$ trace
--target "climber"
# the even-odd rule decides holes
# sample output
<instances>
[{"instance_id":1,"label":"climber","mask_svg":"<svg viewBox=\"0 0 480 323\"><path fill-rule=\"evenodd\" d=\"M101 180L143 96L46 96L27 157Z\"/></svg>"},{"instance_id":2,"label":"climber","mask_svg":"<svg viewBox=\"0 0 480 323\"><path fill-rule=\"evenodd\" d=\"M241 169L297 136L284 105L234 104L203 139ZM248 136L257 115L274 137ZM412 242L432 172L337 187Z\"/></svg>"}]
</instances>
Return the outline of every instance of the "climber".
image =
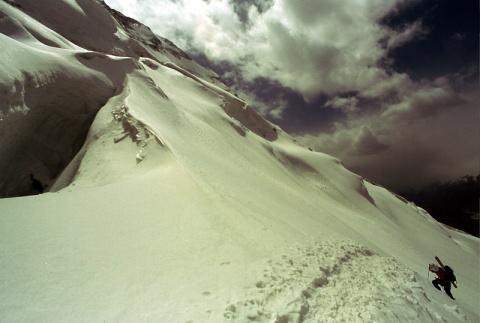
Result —
<instances>
[{"instance_id":1,"label":"climber","mask_svg":"<svg viewBox=\"0 0 480 323\"><path fill-rule=\"evenodd\" d=\"M452 269L448 266L438 266L434 264L429 264L429 270L437 275L436 279L431 282L437 290L441 290L439 285L443 286L445 292L450 298L455 299L451 293L451 283L453 283L455 287L456 278L454 274Z\"/></svg>"}]
</instances>

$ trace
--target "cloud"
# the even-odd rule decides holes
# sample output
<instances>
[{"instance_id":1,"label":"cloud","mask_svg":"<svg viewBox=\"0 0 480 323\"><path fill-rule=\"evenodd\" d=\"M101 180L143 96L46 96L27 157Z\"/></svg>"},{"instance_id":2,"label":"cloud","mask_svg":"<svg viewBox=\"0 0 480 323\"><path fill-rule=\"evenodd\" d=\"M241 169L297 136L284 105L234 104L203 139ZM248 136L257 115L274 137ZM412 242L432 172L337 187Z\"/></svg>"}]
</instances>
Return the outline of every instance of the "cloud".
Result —
<instances>
[{"instance_id":1,"label":"cloud","mask_svg":"<svg viewBox=\"0 0 480 323\"><path fill-rule=\"evenodd\" d=\"M378 137L373 134L370 129L366 127L362 127L360 131L358 139L355 142L353 146L356 147L352 153L359 156L369 156L378 154L383 152L389 148L389 146L381 142Z\"/></svg>"},{"instance_id":2,"label":"cloud","mask_svg":"<svg viewBox=\"0 0 480 323\"><path fill-rule=\"evenodd\" d=\"M478 144L479 128L479 119L477 103L480 99L480 92L477 88L464 91L460 95L448 87L438 87L438 81L411 92L401 103L388 104L383 107L383 113L374 112L363 116L351 115L347 121L336 123L334 130L330 133L309 134L296 137L315 150L325 152L340 158L349 169L397 191L413 188L421 188L434 181L455 179L468 173L477 174L479 170L480 153Z\"/></svg>"},{"instance_id":3,"label":"cloud","mask_svg":"<svg viewBox=\"0 0 480 323\"><path fill-rule=\"evenodd\" d=\"M336 109L340 109L345 112L348 113L354 112L358 110L357 104L358 104L359 99L353 96L347 97L339 97L337 96L332 99L328 100L325 104L325 107L330 107Z\"/></svg>"},{"instance_id":4,"label":"cloud","mask_svg":"<svg viewBox=\"0 0 480 323\"><path fill-rule=\"evenodd\" d=\"M271 8L274 3L274 0L246 0L240 1L230 0L229 2L233 9L233 10L238 17L241 22L246 26L244 27L249 27L252 23L252 19L257 11L260 15L266 11Z\"/></svg>"},{"instance_id":5,"label":"cloud","mask_svg":"<svg viewBox=\"0 0 480 323\"><path fill-rule=\"evenodd\" d=\"M421 20L417 20L412 23L404 26L404 27L398 30L391 30L389 34L389 38L385 41L388 49L389 50L399 47L406 43L411 41L411 40L425 36L429 33L429 29L424 26Z\"/></svg>"},{"instance_id":6,"label":"cloud","mask_svg":"<svg viewBox=\"0 0 480 323\"><path fill-rule=\"evenodd\" d=\"M427 87L425 88L421 88L410 94L401 101L388 107L388 109L381 115L385 118L405 123L419 119L433 117L443 112L442 111L454 108L465 103L461 96L455 93L451 90L440 87Z\"/></svg>"},{"instance_id":7,"label":"cloud","mask_svg":"<svg viewBox=\"0 0 480 323\"><path fill-rule=\"evenodd\" d=\"M250 78L260 75L265 75L281 84L302 94L306 102L312 102L322 94L333 95L352 91L363 92L371 90L378 83L392 77L377 65L385 54L385 50L379 45L379 40L388 37L389 30L380 26L376 21L380 15L379 10L373 10L363 2L351 2L347 5L340 4L336 1L278 1L273 8L262 16L261 22L263 38L268 40L267 44L253 54L259 67ZM388 6L378 6L388 12ZM250 71L244 73L250 75Z\"/></svg>"}]
</instances>

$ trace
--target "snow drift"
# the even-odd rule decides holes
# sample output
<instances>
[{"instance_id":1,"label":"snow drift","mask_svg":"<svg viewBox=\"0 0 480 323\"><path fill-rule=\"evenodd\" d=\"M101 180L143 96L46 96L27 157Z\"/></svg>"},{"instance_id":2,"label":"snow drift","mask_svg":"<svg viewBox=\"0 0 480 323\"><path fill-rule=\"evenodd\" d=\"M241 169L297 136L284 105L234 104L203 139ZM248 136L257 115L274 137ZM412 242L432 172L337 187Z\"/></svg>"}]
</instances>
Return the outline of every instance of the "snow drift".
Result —
<instances>
[{"instance_id":1,"label":"snow drift","mask_svg":"<svg viewBox=\"0 0 480 323\"><path fill-rule=\"evenodd\" d=\"M309 149L263 118L226 88L215 73L196 64L170 42L155 35L145 26L107 7L102 1L70 0L52 1L48 7L34 0L0 2L1 71L0 76L0 186L3 197L33 194L30 173L51 193L0 200L0 321L72 321L245 322L413 321L479 321L479 239L441 225L421 209L346 170L337 159ZM454 268L460 287L453 290L455 301L433 288L427 276L427 266L436 255Z\"/></svg>"}]
</instances>

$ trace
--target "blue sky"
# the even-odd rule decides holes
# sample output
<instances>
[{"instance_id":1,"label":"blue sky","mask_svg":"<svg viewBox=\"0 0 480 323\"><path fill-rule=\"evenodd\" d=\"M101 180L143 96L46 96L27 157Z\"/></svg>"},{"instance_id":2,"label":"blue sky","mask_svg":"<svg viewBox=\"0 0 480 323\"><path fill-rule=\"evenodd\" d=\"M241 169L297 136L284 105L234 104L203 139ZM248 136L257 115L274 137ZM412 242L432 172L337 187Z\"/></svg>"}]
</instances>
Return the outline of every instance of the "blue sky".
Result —
<instances>
[{"instance_id":1,"label":"blue sky","mask_svg":"<svg viewBox=\"0 0 480 323\"><path fill-rule=\"evenodd\" d=\"M353 0L349 1L327 0L241 0L106 0L108 5L149 26L155 33L172 41L200 63L214 69L233 90L265 117L296 137L314 150L324 152L340 158L346 167L363 176L394 190L418 188L438 180L450 180L467 174L478 174L480 165L479 100L479 32L478 1L470 0Z\"/></svg>"}]
</instances>

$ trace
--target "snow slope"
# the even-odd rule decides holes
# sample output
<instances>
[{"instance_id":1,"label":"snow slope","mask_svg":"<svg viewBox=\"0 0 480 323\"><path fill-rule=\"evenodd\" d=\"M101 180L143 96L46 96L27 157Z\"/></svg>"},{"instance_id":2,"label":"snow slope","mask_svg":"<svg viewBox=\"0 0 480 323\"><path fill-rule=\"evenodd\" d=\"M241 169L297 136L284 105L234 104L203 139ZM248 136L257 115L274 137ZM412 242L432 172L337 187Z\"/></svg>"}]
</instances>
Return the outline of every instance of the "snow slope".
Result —
<instances>
[{"instance_id":1,"label":"snow slope","mask_svg":"<svg viewBox=\"0 0 480 323\"><path fill-rule=\"evenodd\" d=\"M48 185L48 194L0 199L0 322L42 321L81 322L89 321L192 322L353 322L479 322L479 239L442 226L423 210L346 170L336 158L308 150L279 128L257 115L249 106L230 92L212 72L200 67L165 40L153 37L148 28L108 9L104 3L93 1L55 1L52 11L34 1L21 0L13 5L0 1L1 82L0 131L0 181L3 197L29 192L29 172ZM433 288L427 276L427 266L436 255L454 268L460 288L452 290L455 301Z\"/></svg>"}]
</instances>

